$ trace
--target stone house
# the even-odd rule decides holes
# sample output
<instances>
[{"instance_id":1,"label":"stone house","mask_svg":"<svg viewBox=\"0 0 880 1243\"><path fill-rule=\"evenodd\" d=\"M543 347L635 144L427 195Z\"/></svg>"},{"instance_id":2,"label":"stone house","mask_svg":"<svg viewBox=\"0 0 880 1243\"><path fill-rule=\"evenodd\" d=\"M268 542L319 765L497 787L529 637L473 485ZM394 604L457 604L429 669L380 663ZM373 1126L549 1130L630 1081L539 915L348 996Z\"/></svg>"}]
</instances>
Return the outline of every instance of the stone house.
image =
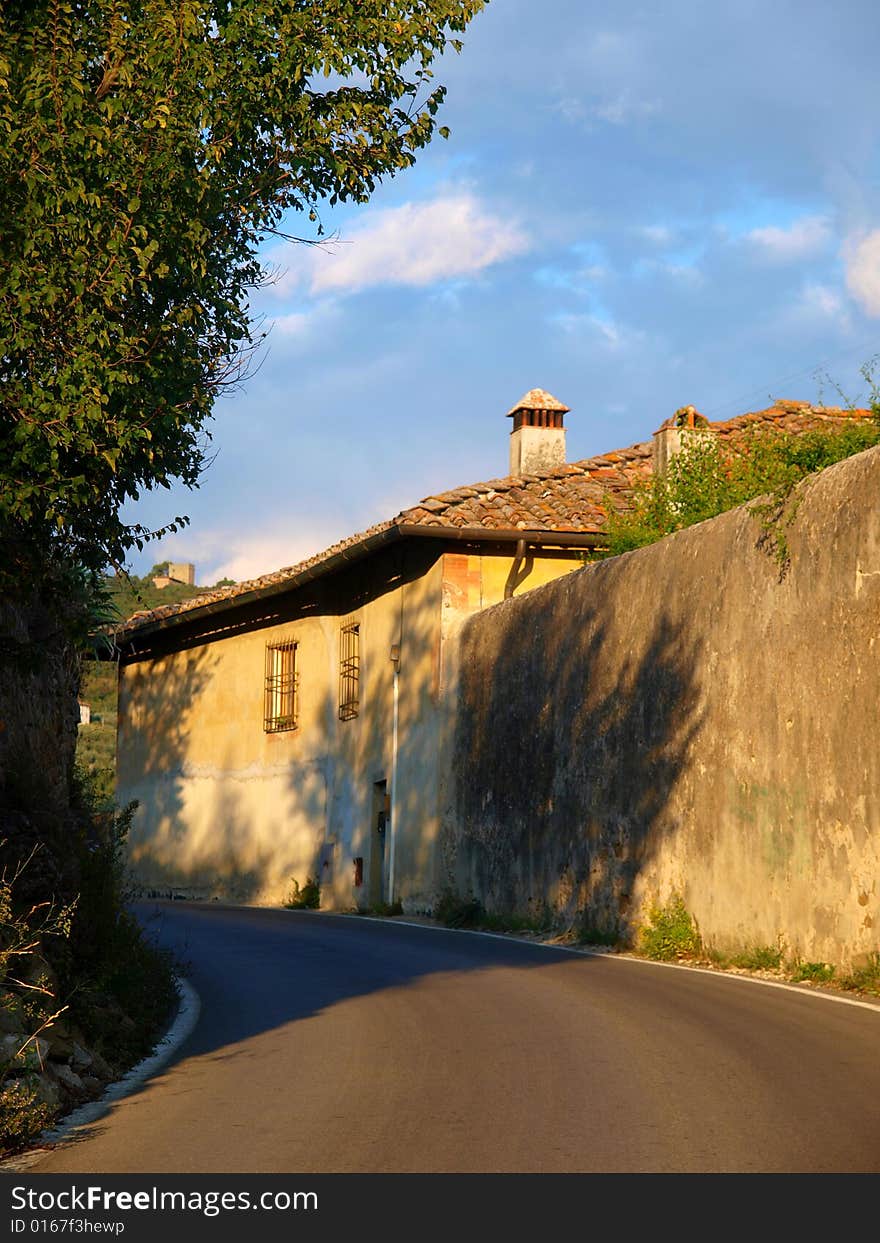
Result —
<instances>
[{"instance_id":1,"label":"stone house","mask_svg":"<svg viewBox=\"0 0 880 1243\"><path fill-rule=\"evenodd\" d=\"M609 512L627 509L634 486L670 458L686 432L700 428L726 439L757 425L795 431L869 414L788 403L712 425L692 412L668 421L649 441L572 464L565 460L564 404L534 388L511 409L510 475L438 494L290 568L135 616L119 629L118 799L139 801L129 844L133 871L146 891L276 904L284 900L294 880L319 879L323 907L363 909L400 898L408 911L428 910L448 876L441 832L452 753L456 695L456 636L464 618L581 567L591 550L601 547ZM535 645L564 642L559 634L534 634Z\"/></svg>"}]
</instances>

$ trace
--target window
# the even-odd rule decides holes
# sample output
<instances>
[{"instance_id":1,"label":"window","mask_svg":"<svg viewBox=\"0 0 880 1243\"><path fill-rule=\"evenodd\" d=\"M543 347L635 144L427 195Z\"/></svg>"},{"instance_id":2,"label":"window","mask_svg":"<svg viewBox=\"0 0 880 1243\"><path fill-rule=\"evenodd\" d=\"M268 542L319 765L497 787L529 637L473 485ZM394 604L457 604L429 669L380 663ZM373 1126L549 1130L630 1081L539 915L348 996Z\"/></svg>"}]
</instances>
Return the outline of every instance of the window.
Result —
<instances>
[{"instance_id":1,"label":"window","mask_svg":"<svg viewBox=\"0 0 880 1243\"><path fill-rule=\"evenodd\" d=\"M359 710L359 624L351 623L342 626L340 631L339 696L339 719L345 721L357 717Z\"/></svg>"},{"instance_id":2,"label":"window","mask_svg":"<svg viewBox=\"0 0 880 1243\"><path fill-rule=\"evenodd\" d=\"M296 664L297 643L292 640L266 646L266 660L264 719L264 730L269 733L296 729L298 722L298 674Z\"/></svg>"}]
</instances>

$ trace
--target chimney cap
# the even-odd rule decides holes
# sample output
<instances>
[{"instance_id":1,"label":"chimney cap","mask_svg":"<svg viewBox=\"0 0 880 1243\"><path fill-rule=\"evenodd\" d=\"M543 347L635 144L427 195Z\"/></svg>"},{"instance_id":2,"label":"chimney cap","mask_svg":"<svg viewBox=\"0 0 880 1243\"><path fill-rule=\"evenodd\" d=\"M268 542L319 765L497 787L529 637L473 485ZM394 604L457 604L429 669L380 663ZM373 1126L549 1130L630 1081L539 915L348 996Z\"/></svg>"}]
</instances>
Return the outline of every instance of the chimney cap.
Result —
<instances>
[{"instance_id":1,"label":"chimney cap","mask_svg":"<svg viewBox=\"0 0 880 1243\"><path fill-rule=\"evenodd\" d=\"M544 389L534 388L526 393L509 411L506 417L512 417L520 410L542 410L555 411L565 413L571 409L559 401Z\"/></svg>"},{"instance_id":2,"label":"chimney cap","mask_svg":"<svg viewBox=\"0 0 880 1243\"><path fill-rule=\"evenodd\" d=\"M677 409L673 415L662 423L657 432L672 428L699 429L706 429L710 427L709 420L692 405L687 405Z\"/></svg>"}]
</instances>

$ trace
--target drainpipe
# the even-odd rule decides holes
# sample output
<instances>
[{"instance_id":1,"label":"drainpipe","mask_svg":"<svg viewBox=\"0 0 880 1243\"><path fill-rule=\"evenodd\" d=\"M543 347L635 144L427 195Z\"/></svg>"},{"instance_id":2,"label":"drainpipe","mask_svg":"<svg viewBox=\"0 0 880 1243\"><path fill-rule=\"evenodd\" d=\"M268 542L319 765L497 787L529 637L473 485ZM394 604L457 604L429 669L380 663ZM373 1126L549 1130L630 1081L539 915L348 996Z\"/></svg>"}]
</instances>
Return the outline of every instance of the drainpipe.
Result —
<instances>
[{"instance_id":1,"label":"drainpipe","mask_svg":"<svg viewBox=\"0 0 880 1243\"><path fill-rule=\"evenodd\" d=\"M517 540L515 555L505 586L504 595L505 599L512 598L521 566L525 557L526 547L526 542L524 538Z\"/></svg>"},{"instance_id":2,"label":"drainpipe","mask_svg":"<svg viewBox=\"0 0 880 1243\"><path fill-rule=\"evenodd\" d=\"M394 666L393 679L392 751L391 772L391 790L389 858L389 891L388 898L389 904L394 904L395 852L398 801L397 796L398 725L400 646L400 644L393 644L391 648L391 659Z\"/></svg>"}]
</instances>

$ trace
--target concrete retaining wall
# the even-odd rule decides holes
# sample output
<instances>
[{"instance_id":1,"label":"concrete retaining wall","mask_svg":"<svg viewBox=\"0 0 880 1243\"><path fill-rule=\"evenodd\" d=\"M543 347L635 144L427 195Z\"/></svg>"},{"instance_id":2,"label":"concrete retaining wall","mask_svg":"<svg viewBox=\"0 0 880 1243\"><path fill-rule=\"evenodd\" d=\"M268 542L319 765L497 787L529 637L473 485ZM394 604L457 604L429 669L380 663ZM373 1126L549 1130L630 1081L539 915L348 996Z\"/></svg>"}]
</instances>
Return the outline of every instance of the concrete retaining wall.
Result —
<instances>
[{"instance_id":1,"label":"concrete retaining wall","mask_svg":"<svg viewBox=\"0 0 880 1243\"><path fill-rule=\"evenodd\" d=\"M771 551L759 546L760 523L745 507L641 550L592 566L478 614L463 624L460 641L454 760L442 833L448 880L458 891L475 893L491 908L525 911L548 904L560 920L634 932L650 907L680 892L707 942L722 950L784 942L788 954L847 965L880 946L880 677L877 644L880 622L880 448L833 466L801 487L799 508L787 535L792 559L783 578Z\"/></svg>"}]
</instances>

